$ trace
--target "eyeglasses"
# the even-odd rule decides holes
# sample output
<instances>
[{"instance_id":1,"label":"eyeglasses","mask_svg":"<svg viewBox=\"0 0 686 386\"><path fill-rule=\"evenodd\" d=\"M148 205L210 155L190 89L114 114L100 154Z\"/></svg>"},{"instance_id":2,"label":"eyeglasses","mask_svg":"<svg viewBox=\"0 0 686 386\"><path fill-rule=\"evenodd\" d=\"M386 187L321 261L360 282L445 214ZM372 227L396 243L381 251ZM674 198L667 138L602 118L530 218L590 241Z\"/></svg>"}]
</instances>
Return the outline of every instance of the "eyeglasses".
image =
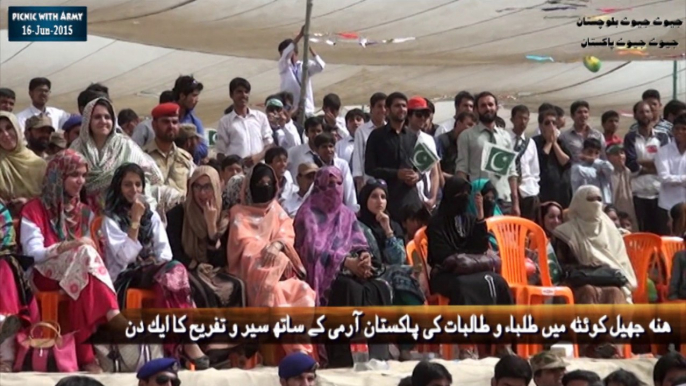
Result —
<instances>
[{"instance_id":1,"label":"eyeglasses","mask_svg":"<svg viewBox=\"0 0 686 386\"><path fill-rule=\"evenodd\" d=\"M181 384L181 380L177 378L168 376L166 375L159 375L154 379L157 385L165 385L169 383L173 386L180 386Z\"/></svg>"},{"instance_id":2,"label":"eyeglasses","mask_svg":"<svg viewBox=\"0 0 686 386\"><path fill-rule=\"evenodd\" d=\"M417 117L422 118L426 118L430 117L431 114L430 111L418 110L420 111L414 111L413 115L414 114Z\"/></svg>"},{"instance_id":3,"label":"eyeglasses","mask_svg":"<svg viewBox=\"0 0 686 386\"><path fill-rule=\"evenodd\" d=\"M545 120L543 123L544 127L546 125L555 125L556 123L555 121L551 120Z\"/></svg>"},{"instance_id":4,"label":"eyeglasses","mask_svg":"<svg viewBox=\"0 0 686 386\"><path fill-rule=\"evenodd\" d=\"M207 184L203 185L193 184L192 187L193 190L197 192L209 192L214 190L214 188L212 184Z\"/></svg>"}]
</instances>

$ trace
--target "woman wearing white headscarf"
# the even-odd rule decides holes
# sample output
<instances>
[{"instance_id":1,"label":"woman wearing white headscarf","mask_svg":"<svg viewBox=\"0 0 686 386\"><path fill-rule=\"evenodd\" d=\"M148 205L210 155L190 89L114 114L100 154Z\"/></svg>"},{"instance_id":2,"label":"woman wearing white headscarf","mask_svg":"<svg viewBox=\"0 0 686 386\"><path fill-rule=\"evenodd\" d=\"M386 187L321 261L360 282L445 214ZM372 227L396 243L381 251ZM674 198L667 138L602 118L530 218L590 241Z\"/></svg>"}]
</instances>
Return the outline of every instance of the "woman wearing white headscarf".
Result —
<instances>
[{"instance_id":1,"label":"woman wearing white headscarf","mask_svg":"<svg viewBox=\"0 0 686 386\"><path fill-rule=\"evenodd\" d=\"M573 289L575 304L622 304L631 303L631 292L637 288L637 280L626 250L622 236L614 223L603 211L602 194L596 186L584 185L579 188L573 198L568 211L568 221L560 225L553 231L556 254L563 270L567 275L566 283ZM615 353L605 353L597 349L608 344L590 348L596 352L586 356L614 356Z\"/></svg>"},{"instance_id":2,"label":"woman wearing white headscarf","mask_svg":"<svg viewBox=\"0 0 686 386\"><path fill-rule=\"evenodd\" d=\"M102 214L105 202L105 194L118 167L125 163L136 163L144 170L147 182L145 186L150 186L151 190L146 192L146 196L152 196L151 191L156 191L155 187L163 184L163 176L156 164L133 140L122 132L120 128L115 128L115 115L114 108L110 101L104 98L99 98L88 103L84 109L82 123L78 138L72 143L71 148L82 154L88 162L88 171L85 188L88 204L97 216ZM151 202L155 207L157 202Z\"/></svg>"}]
</instances>

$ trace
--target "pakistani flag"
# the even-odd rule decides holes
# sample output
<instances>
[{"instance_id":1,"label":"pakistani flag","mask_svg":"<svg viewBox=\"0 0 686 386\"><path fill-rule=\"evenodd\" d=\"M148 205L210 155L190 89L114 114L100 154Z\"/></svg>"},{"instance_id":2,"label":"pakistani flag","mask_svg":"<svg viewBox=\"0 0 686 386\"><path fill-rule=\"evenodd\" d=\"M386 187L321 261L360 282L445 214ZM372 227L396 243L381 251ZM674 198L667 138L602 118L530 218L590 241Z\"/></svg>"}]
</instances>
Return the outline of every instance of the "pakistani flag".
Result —
<instances>
[{"instance_id":1,"label":"pakistani flag","mask_svg":"<svg viewBox=\"0 0 686 386\"><path fill-rule=\"evenodd\" d=\"M439 157L425 144L418 140L413 151L411 162L417 168L419 172L424 173L430 170L439 159Z\"/></svg>"},{"instance_id":2,"label":"pakistani flag","mask_svg":"<svg viewBox=\"0 0 686 386\"><path fill-rule=\"evenodd\" d=\"M207 136L207 138L209 146L214 146L216 143L216 139L217 133L216 129L211 129L211 128L206 130Z\"/></svg>"},{"instance_id":3,"label":"pakistani flag","mask_svg":"<svg viewBox=\"0 0 686 386\"><path fill-rule=\"evenodd\" d=\"M481 170L501 176L506 176L515 160L517 153L509 149L498 146L489 142L484 144L482 153L481 166Z\"/></svg>"}]
</instances>

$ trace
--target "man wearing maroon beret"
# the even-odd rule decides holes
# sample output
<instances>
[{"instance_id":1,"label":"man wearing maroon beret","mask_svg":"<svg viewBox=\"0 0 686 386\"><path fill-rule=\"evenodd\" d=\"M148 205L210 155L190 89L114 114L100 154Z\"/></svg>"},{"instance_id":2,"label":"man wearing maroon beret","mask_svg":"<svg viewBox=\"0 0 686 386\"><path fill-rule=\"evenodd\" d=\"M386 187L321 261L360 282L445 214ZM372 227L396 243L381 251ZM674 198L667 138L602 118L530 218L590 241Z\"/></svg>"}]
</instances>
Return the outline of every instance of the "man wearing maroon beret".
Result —
<instances>
[{"instance_id":1,"label":"man wearing maroon beret","mask_svg":"<svg viewBox=\"0 0 686 386\"><path fill-rule=\"evenodd\" d=\"M179 132L179 117L180 107L175 103L162 103L155 107L151 112L152 118L152 126L156 138L143 148L155 161L161 170L164 177L164 185L174 188L184 195L186 194L187 186L187 182L194 168L193 156L188 152L183 149L177 147L174 142Z\"/></svg>"}]
</instances>

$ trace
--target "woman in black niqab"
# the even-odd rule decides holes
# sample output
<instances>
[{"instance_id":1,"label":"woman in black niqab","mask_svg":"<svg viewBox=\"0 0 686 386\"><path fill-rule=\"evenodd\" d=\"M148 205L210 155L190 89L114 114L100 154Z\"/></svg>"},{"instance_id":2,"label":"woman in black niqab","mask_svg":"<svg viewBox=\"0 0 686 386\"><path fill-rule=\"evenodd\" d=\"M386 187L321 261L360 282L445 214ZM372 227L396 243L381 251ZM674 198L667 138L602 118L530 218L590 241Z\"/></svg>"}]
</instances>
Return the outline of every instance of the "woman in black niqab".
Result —
<instances>
[{"instance_id":1,"label":"woman in black niqab","mask_svg":"<svg viewBox=\"0 0 686 386\"><path fill-rule=\"evenodd\" d=\"M451 305L509 305L514 303L508 284L500 274L500 260L496 253L489 249L489 235L483 210L476 209L481 215L481 219L467 212L471 189L470 182L460 177L455 176L446 181L443 193L443 199L436 213L427 227L428 247L428 262L431 267L430 286L432 292L449 298ZM467 358L478 356L475 346L461 349L461 357ZM508 351L508 347L502 346L503 351Z\"/></svg>"}]
</instances>

